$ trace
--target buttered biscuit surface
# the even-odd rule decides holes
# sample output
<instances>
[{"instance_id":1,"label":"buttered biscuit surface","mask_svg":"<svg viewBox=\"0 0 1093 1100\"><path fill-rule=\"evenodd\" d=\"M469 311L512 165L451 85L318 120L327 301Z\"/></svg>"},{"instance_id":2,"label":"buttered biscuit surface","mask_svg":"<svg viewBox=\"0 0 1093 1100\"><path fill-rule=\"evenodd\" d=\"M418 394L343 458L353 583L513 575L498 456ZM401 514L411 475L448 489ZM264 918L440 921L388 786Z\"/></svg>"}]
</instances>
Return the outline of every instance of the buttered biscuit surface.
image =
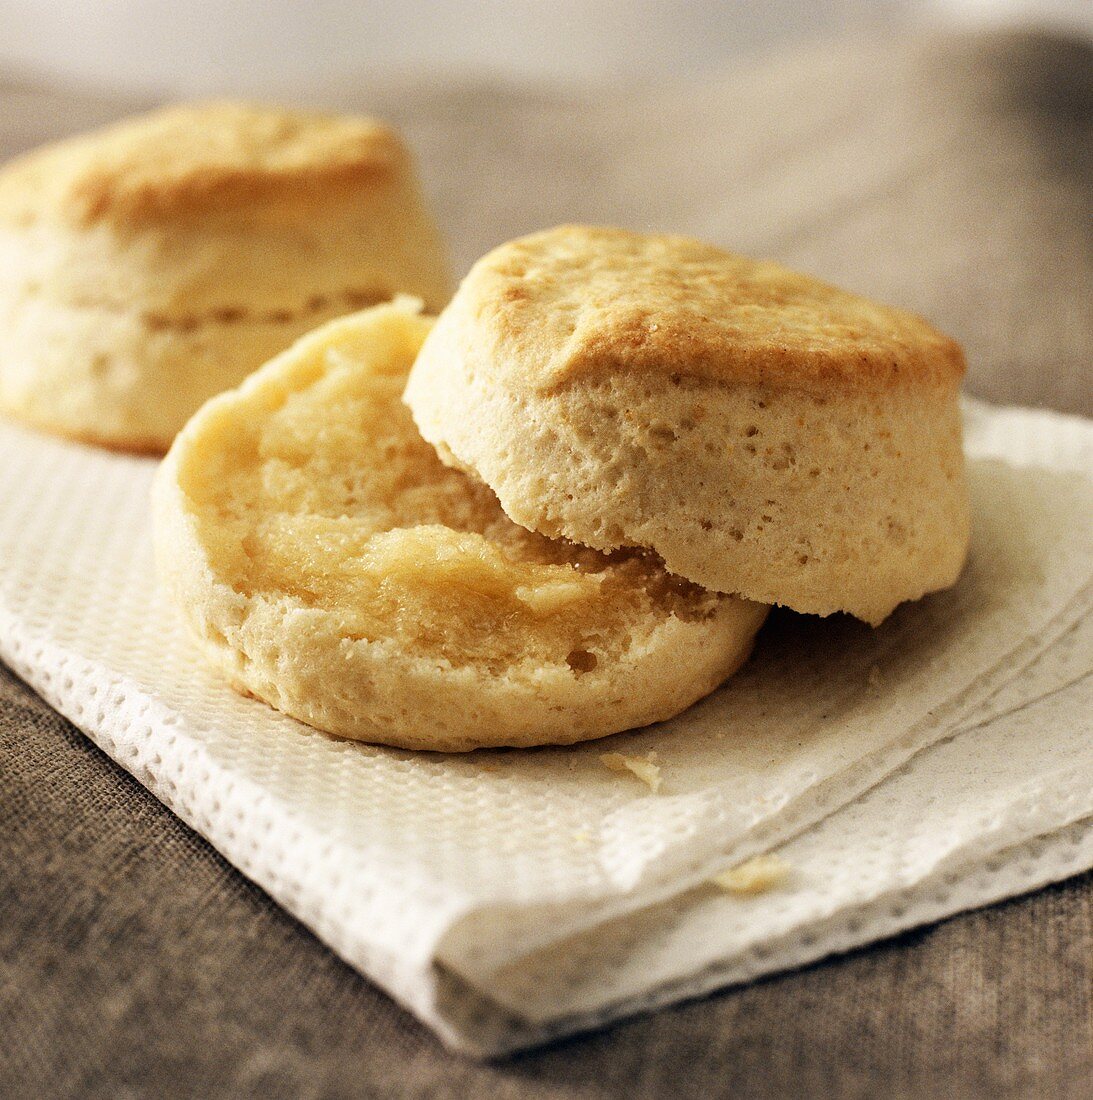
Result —
<instances>
[{"instance_id":1,"label":"buttered biscuit surface","mask_svg":"<svg viewBox=\"0 0 1093 1100\"><path fill-rule=\"evenodd\" d=\"M627 551L608 555L529 532L506 518L490 489L443 465L418 434L401 399L406 373L431 323L403 305L373 309L325 327L271 364L239 390L209 403L180 436L157 480L157 548L164 576L205 648L238 686L332 733L412 747L464 749L482 745L578 741L667 717L714 687L742 661L766 610L757 604L709 593L671 575L649 554Z\"/></svg>"}]
</instances>

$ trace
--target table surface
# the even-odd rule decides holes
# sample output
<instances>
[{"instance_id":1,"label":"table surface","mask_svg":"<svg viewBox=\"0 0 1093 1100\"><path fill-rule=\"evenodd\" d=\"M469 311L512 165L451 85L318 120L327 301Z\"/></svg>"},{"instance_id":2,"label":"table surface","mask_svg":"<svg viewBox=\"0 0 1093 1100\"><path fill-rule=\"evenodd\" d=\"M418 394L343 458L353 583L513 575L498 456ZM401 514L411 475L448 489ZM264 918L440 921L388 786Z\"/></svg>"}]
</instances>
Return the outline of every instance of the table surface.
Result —
<instances>
[{"instance_id":1,"label":"table surface","mask_svg":"<svg viewBox=\"0 0 1093 1100\"><path fill-rule=\"evenodd\" d=\"M812 966L496 1064L480 1065L446 1053L427 1031L341 962L21 683L0 666L0 1095L7 1096L531 1097L850 1096L1087 1097L1093 1077L1093 874ZM453 240L459 270L495 241L556 220L585 220L684 229L750 252L765 253L922 312L966 343L970 391L994 400L1093 413L1093 47L1044 34L833 44L751 63L704 85L609 95L467 83L386 83L334 97L339 105L369 107L402 125L417 151L431 196ZM123 112L119 102L0 79L0 158Z\"/></svg>"}]
</instances>

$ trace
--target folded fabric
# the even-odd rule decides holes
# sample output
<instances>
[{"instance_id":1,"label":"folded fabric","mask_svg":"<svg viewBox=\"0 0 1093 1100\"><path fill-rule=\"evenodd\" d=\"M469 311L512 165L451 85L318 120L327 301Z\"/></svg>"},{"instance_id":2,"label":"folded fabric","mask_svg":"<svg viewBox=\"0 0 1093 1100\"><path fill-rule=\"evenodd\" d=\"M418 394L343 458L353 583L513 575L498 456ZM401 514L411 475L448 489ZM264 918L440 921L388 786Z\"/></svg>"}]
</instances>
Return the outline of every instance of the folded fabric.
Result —
<instances>
[{"instance_id":1,"label":"folded fabric","mask_svg":"<svg viewBox=\"0 0 1093 1100\"><path fill-rule=\"evenodd\" d=\"M153 462L93 451L0 425L0 658L335 950L462 1049L488 1055L874 938L898 927L1018 891L1090 865L1088 833L1077 833L1088 793L1088 701L1071 682L1090 671L1089 636L1080 629L1092 601L1093 425L1073 418L972 405L968 417L975 531L970 565L956 589L903 608L877 631L853 622L778 615L764 632L752 664L719 693L672 722L573 749L428 756L335 740L237 695L206 672L154 587L146 509ZM797 836L782 850L793 871L784 885L746 901L702 885L712 874ZM1009 860L984 878L984 859L1040 835L1052 836L1027 874ZM646 761L654 751L662 783L655 794L629 771L605 767L603 754ZM914 753L964 730L858 801L853 799L904 765ZM955 875L947 905L936 903L937 876ZM867 915L897 896L903 917Z\"/></svg>"}]
</instances>

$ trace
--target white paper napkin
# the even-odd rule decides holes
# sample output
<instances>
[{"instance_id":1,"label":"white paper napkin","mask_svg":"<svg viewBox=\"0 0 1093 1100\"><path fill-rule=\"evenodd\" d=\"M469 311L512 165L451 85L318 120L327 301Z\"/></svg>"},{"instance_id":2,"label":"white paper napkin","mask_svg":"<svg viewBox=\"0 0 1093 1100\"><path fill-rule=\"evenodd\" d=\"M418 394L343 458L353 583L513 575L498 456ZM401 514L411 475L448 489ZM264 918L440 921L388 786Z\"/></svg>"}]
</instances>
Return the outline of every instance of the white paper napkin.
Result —
<instances>
[{"instance_id":1,"label":"white paper napkin","mask_svg":"<svg viewBox=\"0 0 1093 1100\"><path fill-rule=\"evenodd\" d=\"M1084 624L1093 596L1093 427L1074 417L972 406L967 425L976 524L971 562L957 589L902 609L877 632L848 620L774 616L749 667L716 695L670 723L583 747L449 757L416 754L337 741L234 694L205 670L154 587L146 497L153 465L0 426L0 656L93 739L353 965L388 989L454 1046L479 1054L496 1053L862 942L901 927L1038 885L1093 863L1081 819L1090 815L1089 707L1082 680L1092 663ZM795 872L785 887L745 901L702 886L712 872L798 835L783 849ZM641 755L656 750L665 782L659 795L599 762L604 751ZM862 799L856 796L958 730ZM1031 857L1018 846L1046 836Z\"/></svg>"}]
</instances>

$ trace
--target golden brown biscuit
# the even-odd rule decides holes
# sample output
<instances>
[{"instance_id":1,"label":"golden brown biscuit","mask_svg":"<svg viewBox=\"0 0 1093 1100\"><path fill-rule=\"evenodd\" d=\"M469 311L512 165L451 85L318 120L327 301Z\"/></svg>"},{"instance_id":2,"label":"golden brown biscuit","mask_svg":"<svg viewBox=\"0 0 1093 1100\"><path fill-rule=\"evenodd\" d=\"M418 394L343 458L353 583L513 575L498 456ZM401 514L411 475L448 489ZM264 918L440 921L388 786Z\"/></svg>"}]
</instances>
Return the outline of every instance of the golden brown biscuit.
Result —
<instances>
[{"instance_id":1,"label":"golden brown biscuit","mask_svg":"<svg viewBox=\"0 0 1093 1100\"><path fill-rule=\"evenodd\" d=\"M876 624L900 602L952 584L963 564L969 537L958 400L964 362L959 346L916 316L868 301L777 265L736 256L691 239L567 225L502 245L476 264L431 333L412 373L406 396L419 429L447 461L474 473L495 491L508 516L529 529L606 551L633 545L656 551L671 571L708 588L821 615L843 610Z\"/></svg>"},{"instance_id":2,"label":"golden brown biscuit","mask_svg":"<svg viewBox=\"0 0 1093 1100\"><path fill-rule=\"evenodd\" d=\"M448 276L442 243L421 199L408 153L396 133L373 120L297 112L239 103L220 102L167 108L32 152L0 170L0 407L42 427L89 440L143 450L163 450L204 399L231 386L317 323L406 291L438 308L447 298Z\"/></svg>"},{"instance_id":3,"label":"golden brown biscuit","mask_svg":"<svg viewBox=\"0 0 1093 1100\"><path fill-rule=\"evenodd\" d=\"M458 751L487 746L577 742L670 717L713 689L745 659L767 608L707 591L669 575L649 554L627 551L606 555L528 532L506 518L489 489L444 465L417 433L401 398L407 372L431 324L403 300L330 323L305 338L234 390L210 401L182 431L157 475L154 498L157 559L168 590L185 615L203 651L237 687L310 724L343 736L405 747Z\"/></svg>"}]
</instances>

